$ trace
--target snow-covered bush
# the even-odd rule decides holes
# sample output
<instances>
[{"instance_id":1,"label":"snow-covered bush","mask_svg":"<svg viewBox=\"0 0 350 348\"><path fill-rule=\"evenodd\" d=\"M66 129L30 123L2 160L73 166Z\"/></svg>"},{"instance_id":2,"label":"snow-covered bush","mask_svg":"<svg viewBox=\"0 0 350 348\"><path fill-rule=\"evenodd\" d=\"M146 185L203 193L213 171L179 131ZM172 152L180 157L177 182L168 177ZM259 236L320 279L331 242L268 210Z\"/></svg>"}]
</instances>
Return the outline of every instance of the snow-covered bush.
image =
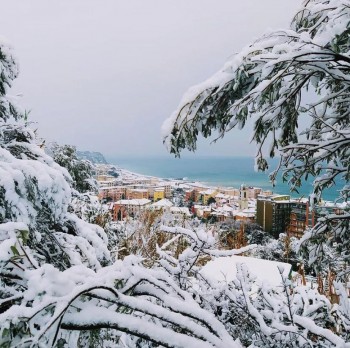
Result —
<instances>
[{"instance_id":1,"label":"snow-covered bush","mask_svg":"<svg viewBox=\"0 0 350 348\"><path fill-rule=\"evenodd\" d=\"M255 347L319 347L346 346L345 342L350 339L349 325L349 305L346 293L342 294L341 299L342 305L332 306L329 300L310 285L304 286L297 286L291 280L286 278L281 267L279 271L281 278L278 286L258 281L256 276L250 272L244 264L237 264L236 278L232 281L218 282L212 274L203 273L201 266L213 258L234 255L251 252L256 246L252 245L236 250L216 250L217 242L210 232L199 228L194 230L178 227L171 227L163 226L162 230L174 237L156 249L160 259L159 263L174 279L180 288L189 292L202 308L214 314L224 325L232 337L238 338L244 346ZM187 247L178 257L174 257L174 253L171 248L172 243L176 243L180 236L187 240Z\"/></svg>"}]
</instances>

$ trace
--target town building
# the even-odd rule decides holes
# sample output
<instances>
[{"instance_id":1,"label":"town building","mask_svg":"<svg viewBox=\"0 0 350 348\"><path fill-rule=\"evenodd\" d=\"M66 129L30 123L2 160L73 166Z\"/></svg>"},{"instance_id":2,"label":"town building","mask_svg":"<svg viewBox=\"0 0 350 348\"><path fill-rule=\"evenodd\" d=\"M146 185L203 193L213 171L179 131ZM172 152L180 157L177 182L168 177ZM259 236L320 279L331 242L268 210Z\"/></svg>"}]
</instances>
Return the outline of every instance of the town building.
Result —
<instances>
[{"instance_id":1,"label":"town building","mask_svg":"<svg viewBox=\"0 0 350 348\"><path fill-rule=\"evenodd\" d=\"M121 181L120 180L115 178L115 177L108 175L98 175L94 177L98 183L100 187L109 187L119 185L117 184Z\"/></svg>"},{"instance_id":2,"label":"town building","mask_svg":"<svg viewBox=\"0 0 350 348\"><path fill-rule=\"evenodd\" d=\"M232 215L234 220L239 221L241 221L253 223L255 222L256 216L255 210L252 210L246 209L242 211L234 211Z\"/></svg>"},{"instance_id":3,"label":"town building","mask_svg":"<svg viewBox=\"0 0 350 348\"><path fill-rule=\"evenodd\" d=\"M111 201L115 201L120 200L125 198L126 190L126 188L122 186L109 186L105 187L100 187L99 190L98 197L100 200Z\"/></svg>"},{"instance_id":4,"label":"town building","mask_svg":"<svg viewBox=\"0 0 350 348\"><path fill-rule=\"evenodd\" d=\"M297 238L301 238L308 227L313 227L315 223L315 212L310 210L309 203L310 202L306 199L302 200L297 200L291 203L291 209L287 232L289 233L289 235Z\"/></svg>"},{"instance_id":5,"label":"town building","mask_svg":"<svg viewBox=\"0 0 350 348\"><path fill-rule=\"evenodd\" d=\"M216 190L212 189L208 189L204 191L202 191L200 192L201 196L201 198L203 205L207 205L210 198L213 198L214 200L215 195L219 192Z\"/></svg>"},{"instance_id":6,"label":"town building","mask_svg":"<svg viewBox=\"0 0 350 348\"><path fill-rule=\"evenodd\" d=\"M150 205L150 209L155 210L170 211L170 208L174 206L174 204L169 200L165 198L160 200L159 200Z\"/></svg>"},{"instance_id":7,"label":"town building","mask_svg":"<svg viewBox=\"0 0 350 348\"><path fill-rule=\"evenodd\" d=\"M151 201L148 199L132 199L128 200L120 200L114 203L112 207L112 213L113 219L114 221L121 220L122 220L127 217L131 217L133 218L137 216L151 204Z\"/></svg>"},{"instance_id":8,"label":"town building","mask_svg":"<svg viewBox=\"0 0 350 348\"><path fill-rule=\"evenodd\" d=\"M147 199L149 198L149 194L147 189L144 189L138 188L136 189L128 189L126 192L126 199Z\"/></svg>"},{"instance_id":9,"label":"town building","mask_svg":"<svg viewBox=\"0 0 350 348\"><path fill-rule=\"evenodd\" d=\"M156 188L153 193L153 201L156 202L160 200L163 200L165 197L166 199L165 192L164 188Z\"/></svg>"},{"instance_id":10,"label":"town building","mask_svg":"<svg viewBox=\"0 0 350 348\"><path fill-rule=\"evenodd\" d=\"M248 208L248 187L246 185L242 184L240 188L239 205L240 210L243 210Z\"/></svg>"},{"instance_id":11,"label":"town building","mask_svg":"<svg viewBox=\"0 0 350 348\"><path fill-rule=\"evenodd\" d=\"M220 193L227 195L234 196L238 197L239 195L239 191L240 193L239 189L235 188L220 188Z\"/></svg>"},{"instance_id":12,"label":"town building","mask_svg":"<svg viewBox=\"0 0 350 348\"><path fill-rule=\"evenodd\" d=\"M269 233L276 238L278 238L279 234L287 231L288 225L290 220L290 216L291 212L292 202L289 195L275 195L265 196L259 195L257 201L256 217L256 221L261 227L262 225L263 230Z\"/></svg>"},{"instance_id":13,"label":"town building","mask_svg":"<svg viewBox=\"0 0 350 348\"><path fill-rule=\"evenodd\" d=\"M288 233L292 236L297 238L301 238L305 232L306 229L314 227L319 217L329 214L341 215L345 213L342 207L338 205L331 202L319 202L317 205L316 203L311 211L310 206L308 199L295 200L295 201L291 203L291 208L290 219L288 229Z\"/></svg>"},{"instance_id":14,"label":"town building","mask_svg":"<svg viewBox=\"0 0 350 348\"><path fill-rule=\"evenodd\" d=\"M261 188L255 187L248 187L248 199L257 199L258 196L263 192Z\"/></svg>"},{"instance_id":15,"label":"town building","mask_svg":"<svg viewBox=\"0 0 350 348\"><path fill-rule=\"evenodd\" d=\"M170 213L174 215L175 217L180 218L188 218L192 216L192 215L187 207L178 207L172 206L174 207L170 207Z\"/></svg>"},{"instance_id":16,"label":"town building","mask_svg":"<svg viewBox=\"0 0 350 348\"><path fill-rule=\"evenodd\" d=\"M207 219L211 216L212 210L212 208L208 206L198 205L194 205L192 208L192 210L193 214L199 218L203 219Z\"/></svg>"}]
</instances>

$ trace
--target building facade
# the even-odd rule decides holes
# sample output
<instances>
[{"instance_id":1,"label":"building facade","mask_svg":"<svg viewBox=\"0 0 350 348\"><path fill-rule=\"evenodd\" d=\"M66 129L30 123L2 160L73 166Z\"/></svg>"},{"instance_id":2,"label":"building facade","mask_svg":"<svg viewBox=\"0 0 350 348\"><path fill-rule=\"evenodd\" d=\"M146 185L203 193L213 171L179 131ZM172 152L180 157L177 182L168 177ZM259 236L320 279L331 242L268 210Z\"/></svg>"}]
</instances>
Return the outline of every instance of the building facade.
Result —
<instances>
[{"instance_id":1,"label":"building facade","mask_svg":"<svg viewBox=\"0 0 350 348\"><path fill-rule=\"evenodd\" d=\"M289 195L273 195L269 196L258 196L257 202L256 221L261 227L262 225L263 230L269 233L276 238L278 238L279 234L287 231L288 225L289 225L292 203Z\"/></svg>"},{"instance_id":2,"label":"building facade","mask_svg":"<svg viewBox=\"0 0 350 348\"><path fill-rule=\"evenodd\" d=\"M114 221L118 221L122 220L127 217L131 217L133 218L137 216L151 204L151 201L147 199L132 199L128 200L122 200L118 201L113 204L112 213L113 219Z\"/></svg>"}]
</instances>

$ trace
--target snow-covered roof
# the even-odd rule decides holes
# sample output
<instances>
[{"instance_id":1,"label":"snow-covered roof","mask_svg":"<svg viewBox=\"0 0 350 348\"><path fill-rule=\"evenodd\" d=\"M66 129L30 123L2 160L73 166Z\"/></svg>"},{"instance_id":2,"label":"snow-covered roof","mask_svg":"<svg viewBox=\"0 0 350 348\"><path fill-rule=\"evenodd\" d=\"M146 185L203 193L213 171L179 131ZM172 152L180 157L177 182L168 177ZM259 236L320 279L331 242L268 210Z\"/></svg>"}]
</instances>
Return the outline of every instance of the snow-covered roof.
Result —
<instances>
[{"instance_id":1,"label":"snow-covered roof","mask_svg":"<svg viewBox=\"0 0 350 348\"><path fill-rule=\"evenodd\" d=\"M231 198L232 196L220 193L219 193L215 195L215 198L219 199L223 199L227 200Z\"/></svg>"},{"instance_id":2,"label":"snow-covered roof","mask_svg":"<svg viewBox=\"0 0 350 348\"><path fill-rule=\"evenodd\" d=\"M277 286L281 285L281 277L279 269L283 270L282 273L287 278L291 270L291 265L287 263L241 256L232 256L230 257L220 257L208 262L201 270L201 272L204 276L217 281L228 282L235 279L237 270L236 267L237 264L245 264L250 272L257 277L257 282L261 283L266 282L273 286Z\"/></svg>"},{"instance_id":3,"label":"snow-covered roof","mask_svg":"<svg viewBox=\"0 0 350 348\"><path fill-rule=\"evenodd\" d=\"M162 199L152 204L153 207L172 207L173 205L173 203L169 200L165 198L163 199Z\"/></svg>"},{"instance_id":4,"label":"snow-covered roof","mask_svg":"<svg viewBox=\"0 0 350 348\"><path fill-rule=\"evenodd\" d=\"M248 209L244 209L243 212L244 213L251 214L255 214L256 213L256 209L254 207L253 209L248 207Z\"/></svg>"},{"instance_id":5,"label":"snow-covered roof","mask_svg":"<svg viewBox=\"0 0 350 348\"><path fill-rule=\"evenodd\" d=\"M105 191L113 190L122 189L125 187L123 186L117 185L119 186L115 186L101 187L100 186L99 191L102 191L107 190Z\"/></svg>"},{"instance_id":6,"label":"snow-covered roof","mask_svg":"<svg viewBox=\"0 0 350 348\"><path fill-rule=\"evenodd\" d=\"M250 212L236 211L236 212L232 214L235 216L250 218L254 218L255 217L255 213Z\"/></svg>"},{"instance_id":7,"label":"snow-covered roof","mask_svg":"<svg viewBox=\"0 0 350 348\"><path fill-rule=\"evenodd\" d=\"M234 211L235 210L231 207L227 205L223 205L225 206L215 208L214 210L218 213L229 213Z\"/></svg>"},{"instance_id":8,"label":"snow-covered roof","mask_svg":"<svg viewBox=\"0 0 350 348\"><path fill-rule=\"evenodd\" d=\"M117 201L116 204L125 205L135 205L140 206L145 205L150 203L152 202L148 199L146 199L142 198L144 199L139 199L121 200Z\"/></svg>"},{"instance_id":9,"label":"snow-covered roof","mask_svg":"<svg viewBox=\"0 0 350 348\"><path fill-rule=\"evenodd\" d=\"M201 191L200 194L205 195L212 195L217 191L213 189L207 189L209 190Z\"/></svg>"},{"instance_id":10,"label":"snow-covered roof","mask_svg":"<svg viewBox=\"0 0 350 348\"><path fill-rule=\"evenodd\" d=\"M230 217L230 214L227 212L219 211L215 211L211 213L211 215L216 216L221 216Z\"/></svg>"},{"instance_id":11,"label":"snow-covered roof","mask_svg":"<svg viewBox=\"0 0 350 348\"><path fill-rule=\"evenodd\" d=\"M170 212L176 214L176 213L183 214L188 216L192 215L191 214L188 208L186 207L171 207L170 210Z\"/></svg>"}]
</instances>

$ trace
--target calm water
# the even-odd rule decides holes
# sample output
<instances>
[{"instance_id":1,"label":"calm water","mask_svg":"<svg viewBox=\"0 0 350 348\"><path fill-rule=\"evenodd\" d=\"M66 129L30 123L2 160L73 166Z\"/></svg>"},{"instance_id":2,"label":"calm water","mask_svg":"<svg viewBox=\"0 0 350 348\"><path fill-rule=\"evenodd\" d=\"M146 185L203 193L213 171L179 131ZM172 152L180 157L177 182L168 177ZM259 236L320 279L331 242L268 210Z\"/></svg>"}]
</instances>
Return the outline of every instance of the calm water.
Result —
<instances>
[{"instance_id":1,"label":"calm water","mask_svg":"<svg viewBox=\"0 0 350 348\"><path fill-rule=\"evenodd\" d=\"M243 183L252 186L260 187L266 190L271 190L276 193L283 194L290 194L288 185L279 178L277 184L274 188L267 177L269 172L263 173L254 171L254 159L250 157L184 157L179 159L170 157L149 157L138 158L134 157L122 158L106 158L111 163L120 166L120 167L137 173L165 178L185 178L189 180L198 181L205 183L212 186L227 186L238 187ZM303 184L299 191L301 194L292 193L293 197L307 196L312 190L311 180ZM333 200L337 198L340 184L323 193L323 198L327 200ZM275 168L277 161L272 161L270 165L271 172Z\"/></svg>"}]
</instances>

